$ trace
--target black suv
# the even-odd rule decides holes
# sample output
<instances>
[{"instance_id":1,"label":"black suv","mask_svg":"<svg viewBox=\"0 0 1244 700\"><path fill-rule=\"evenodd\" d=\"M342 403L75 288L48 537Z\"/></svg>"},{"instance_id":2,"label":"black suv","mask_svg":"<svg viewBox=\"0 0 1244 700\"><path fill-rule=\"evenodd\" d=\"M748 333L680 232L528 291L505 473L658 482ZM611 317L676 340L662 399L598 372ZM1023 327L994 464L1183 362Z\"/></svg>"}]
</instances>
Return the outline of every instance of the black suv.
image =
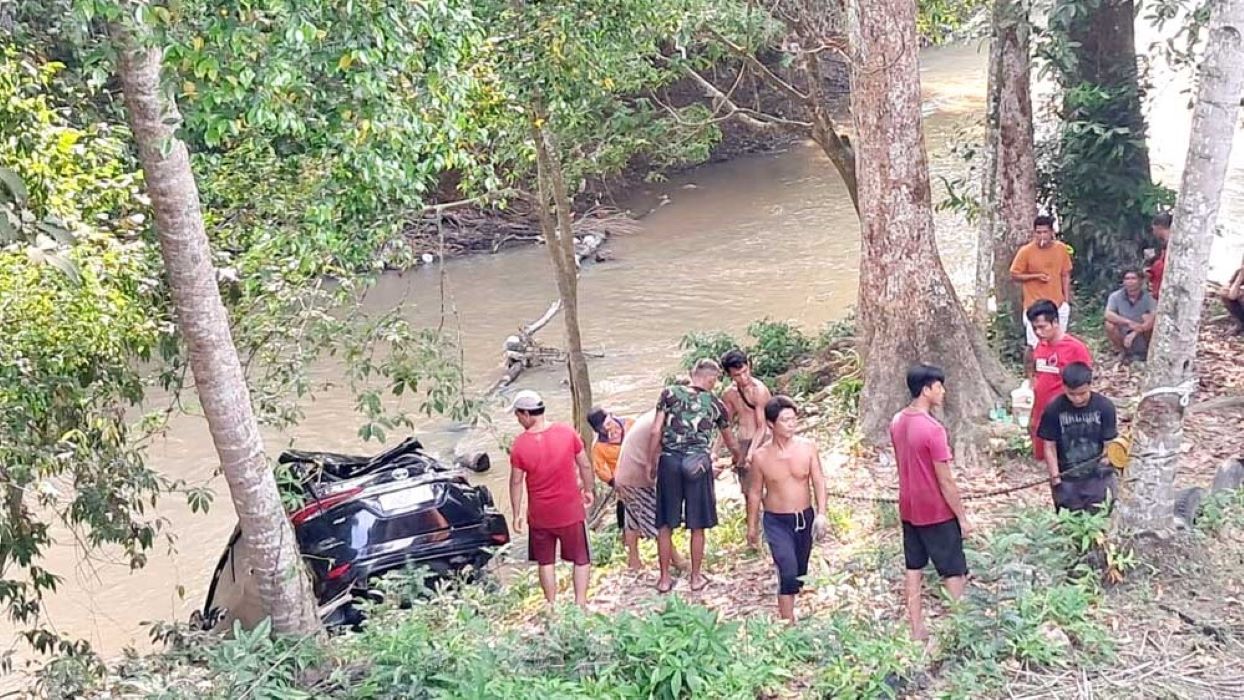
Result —
<instances>
[{"instance_id":1,"label":"black suv","mask_svg":"<svg viewBox=\"0 0 1244 700\"><path fill-rule=\"evenodd\" d=\"M435 574L445 575L483 567L510 538L506 520L497 510L487 487L470 485L461 466L448 466L425 453L417 439L409 438L396 447L372 457L316 452L288 451L278 457L295 478L303 505L289 514L303 558L311 574L322 618L328 626L355 625L362 619L352 602L368 592L370 578L412 565L424 566ZM236 618L249 627L262 617L254 582L242 565L240 531L236 528L214 572L203 611L195 615L200 625L210 628L229 624ZM479 472L489 468L486 453L462 465Z\"/></svg>"}]
</instances>

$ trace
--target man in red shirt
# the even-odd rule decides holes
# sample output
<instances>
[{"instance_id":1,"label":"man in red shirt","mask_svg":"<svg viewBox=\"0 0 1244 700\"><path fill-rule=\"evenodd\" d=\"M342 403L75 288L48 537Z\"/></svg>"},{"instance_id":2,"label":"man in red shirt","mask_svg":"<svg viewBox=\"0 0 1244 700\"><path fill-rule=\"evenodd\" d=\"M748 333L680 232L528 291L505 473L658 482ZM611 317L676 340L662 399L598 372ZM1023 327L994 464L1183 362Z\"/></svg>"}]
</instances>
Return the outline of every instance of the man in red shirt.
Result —
<instances>
[{"instance_id":1,"label":"man in red shirt","mask_svg":"<svg viewBox=\"0 0 1244 700\"><path fill-rule=\"evenodd\" d=\"M1149 263L1147 270L1149 281L1150 291L1155 300L1159 297L1161 285L1163 281L1167 250L1173 218L1170 212L1163 212L1156 215L1151 222L1151 230L1154 236L1159 241L1160 247L1155 256Z\"/></svg>"},{"instance_id":2,"label":"man in red shirt","mask_svg":"<svg viewBox=\"0 0 1244 700\"><path fill-rule=\"evenodd\" d=\"M909 406L895 415L890 424L890 434L898 467L899 487L899 509L904 538L906 604L913 638L927 641L928 633L923 620L922 599L922 571L931 559L952 598L959 599L964 592L968 570L962 541L971 531L951 469L952 454L944 426L930 414L931 409L942 406L945 397L944 374L940 368L922 363L908 369L906 382L913 401Z\"/></svg>"},{"instance_id":3,"label":"man in red shirt","mask_svg":"<svg viewBox=\"0 0 1244 700\"><path fill-rule=\"evenodd\" d=\"M556 552L559 545L562 559L573 563L573 585L576 604L585 608L591 561L585 509L593 503L593 471L580 435L568 424L546 422L543 399L534 391L525 390L517 394L510 408L524 431L516 437L510 451L511 473L509 484L513 531L520 534L524 529L523 506L525 495L529 503L525 518L530 530L528 538L529 559L537 563L540 583L546 599L551 606L556 596Z\"/></svg>"},{"instance_id":4,"label":"man in red shirt","mask_svg":"<svg viewBox=\"0 0 1244 700\"><path fill-rule=\"evenodd\" d=\"M1043 411L1049 403L1063 393L1061 370L1073 363L1082 363L1092 368L1092 356L1086 345L1078 339L1064 331L1060 322L1057 305L1048 300L1039 300L1028 309L1026 314L1039 341L1034 351L1034 373L1033 384L1034 402L1029 423L1036 461L1044 465L1044 444L1036 435Z\"/></svg>"}]
</instances>

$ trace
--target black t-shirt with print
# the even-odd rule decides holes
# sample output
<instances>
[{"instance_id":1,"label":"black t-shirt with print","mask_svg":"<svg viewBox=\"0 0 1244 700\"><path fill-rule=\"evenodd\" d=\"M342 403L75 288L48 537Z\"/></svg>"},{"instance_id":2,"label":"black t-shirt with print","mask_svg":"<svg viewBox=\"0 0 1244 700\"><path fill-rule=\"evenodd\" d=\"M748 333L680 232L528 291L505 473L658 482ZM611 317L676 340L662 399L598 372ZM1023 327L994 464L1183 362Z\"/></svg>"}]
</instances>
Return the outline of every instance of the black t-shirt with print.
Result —
<instances>
[{"instance_id":1,"label":"black t-shirt with print","mask_svg":"<svg viewBox=\"0 0 1244 700\"><path fill-rule=\"evenodd\" d=\"M1049 403L1043 411L1037 432L1037 438L1056 442L1058 464L1061 473L1100 459L1104 451L1105 443L1117 437L1117 413L1112 401L1094 391L1085 407L1075 407L1065 394L1060 395ZM1096 475L1093 468L1085 466L1071 480L1088 478Z\"/></svg>"}]
</instances>

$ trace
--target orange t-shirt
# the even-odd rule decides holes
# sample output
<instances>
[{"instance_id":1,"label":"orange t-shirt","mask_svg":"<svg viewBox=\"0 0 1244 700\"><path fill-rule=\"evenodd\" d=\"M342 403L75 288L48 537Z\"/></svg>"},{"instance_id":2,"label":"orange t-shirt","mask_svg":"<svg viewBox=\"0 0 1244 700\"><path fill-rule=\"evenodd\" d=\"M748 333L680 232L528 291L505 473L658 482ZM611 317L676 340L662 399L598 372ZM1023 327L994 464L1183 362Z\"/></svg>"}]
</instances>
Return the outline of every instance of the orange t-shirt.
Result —
<instances>
[{"instance_id":1,"label":"orange t-shirt","mask_svg":"<svg viewBox=\"0 0 1244 700\"><path fill-rule=\"evenodd\" d=\"M613 480L616 473L622 443L604 443L598 438L593 445L591 453L591 459L596 476L603 481L609 482ZM624 419L624 434L629 433L634 423L634 419Z\"/></svg>"},{"instance_id":2,"label":"orange t-shirt","mask_svg":"<svg viewBox=\"0 0 1244 700\"><path fill-rule=\"evenodd\" d=\"M1042 249L1034 241L1022 246L1016 254L1009 270L1014 274L1033 274L1044 273L1048 275L1048 281L1032 280L1022 282L1022 303L1025 310L1038 300L1048 299L1058 306L1067 301L1063 293L1062 276L1070 273L1072 266L1071 259L1064 244L1056 240L1049 247Z\"/></svg>"}]
</instances>

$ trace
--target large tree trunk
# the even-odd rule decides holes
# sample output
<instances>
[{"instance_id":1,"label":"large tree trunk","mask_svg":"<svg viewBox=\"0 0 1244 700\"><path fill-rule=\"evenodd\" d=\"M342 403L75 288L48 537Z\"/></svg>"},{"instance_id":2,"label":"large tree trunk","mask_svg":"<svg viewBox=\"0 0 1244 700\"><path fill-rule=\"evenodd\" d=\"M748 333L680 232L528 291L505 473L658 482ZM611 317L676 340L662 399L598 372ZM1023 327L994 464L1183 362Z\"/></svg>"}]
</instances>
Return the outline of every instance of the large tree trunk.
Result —
<instances>
[{"instance_id":1,"label":"large tree trunk","mask_svg":"<svg viewBox=\"0 0 1244 700\"><path fill-rule=\"evenodd\" d=\"M155 227L175 309L178 328L186 342L195 385L218 457L240 522L244 542L266 614L270 616L274 632L284 634L314 634L320 629L314 596L269 465L220 294L186 145L175 135L181 119L176 103L161 94L160 75L162 52L152 46L151 37L117 24L112 29L119 56L118 71L129 121L154 213Z\"/></svg>"},{"instance_id":2,"label":"large tree trunk","mask_svg":"<svg viewBox=\"0 0 1244 700\"><path fill-rule=\"evenodd\" d=\"M891 415L909 402L904 380L906 367L921 361L943 366L948 376L947 423L960 444L974 439L973 423L982 423L998 394L990 380L1002 374L960 303L941 262L935 242L927 160L921 119L915 5L911 0L853 0L849 3L853 73L851 103L857 135L856 147L860 197L862 250L859 293L860 340L864 359L864 390L861 403L861 425L869 439L885 444Z\"/></svg>"},{"instance_id":3,"label":"large tree trunk","mask_svg":"<svg viewBox=\"0 0 1244 700\"><path fill-rule=\"evenodd\" d=\"M1138 263L1152 212L1144 209L1153 189L1147 146L1147 128L1142 108L1143 90L1137 65L1135 31L1136 3L1132 0L1098 0L1087 5L1079 0L1058 0L1051 16L1059 14L1073 60L1060 79L1063 91L1061 149L1058 198L1067 199L1067 206L1060 206L1061 236L1075 248L1075 277L1081 292L1103 291L1117 287L1120 270ZM1108 129L1120 131L1103 134L1076 126L1083 122L1103 125Z\"/></svg>"},{"instance_id":4,"label":"large tree trunk","mask_svg":"<svg viewBox=\"0 0 1244 700\"><path fill-rule=\"evenodd\" d=\"M591 444L592 432L586 418L592 404L591 387L586 358L583 348L578 314L577 293L577 270L570 200L559 157L547 131L539 126L533 126L533 137L537 154L537 175L540 202L537 207L542 229L554 268L559 295L562 303L565 329L568 371L573 404L573 422L586 444ZM555 213L555 220L549 211L550 203Z\"/></svg>"},{"instance_id":5,"label":"large tree trunk","mask_svg":"<svg viewBox=\"0 0 1244 700\"><path fill-rule=\"evenodd\" d=\"M1232 147L1239 104L1244 90L1244 0L1221 0L1213 5L1209 35L1192 122L1190 139L1168 252L1168 259L1142 398L1133 427L1130 467L1127 472L1121 513L1124 526L1133 531L1163 533L1173 527L1173 486L1176 475L1186 400L1195 386L1194 363L1213 234Z\"/></svg>"},{"instance_id":6,"label":"large tree trunk","mask_svg":"<svg viewBox=\"0 0 1244 700\"><path fill-rule=\"evenodd\" d=\"M1009 266L1016 252L1029 238L1036 211L1036 167L1034 149L1032 104L1030 92L1029 25L1027 0L996 0L992 17L985 144L986 163L983 175L981 203L981 239L978 247L976 300L974 306L978 325L984 328L988 320L988 298L991 288L1000 310L1007 310L1012 333L1020 332L1022 307L1019 287L1010 280Z\"/></svg>"}]
</instances>

